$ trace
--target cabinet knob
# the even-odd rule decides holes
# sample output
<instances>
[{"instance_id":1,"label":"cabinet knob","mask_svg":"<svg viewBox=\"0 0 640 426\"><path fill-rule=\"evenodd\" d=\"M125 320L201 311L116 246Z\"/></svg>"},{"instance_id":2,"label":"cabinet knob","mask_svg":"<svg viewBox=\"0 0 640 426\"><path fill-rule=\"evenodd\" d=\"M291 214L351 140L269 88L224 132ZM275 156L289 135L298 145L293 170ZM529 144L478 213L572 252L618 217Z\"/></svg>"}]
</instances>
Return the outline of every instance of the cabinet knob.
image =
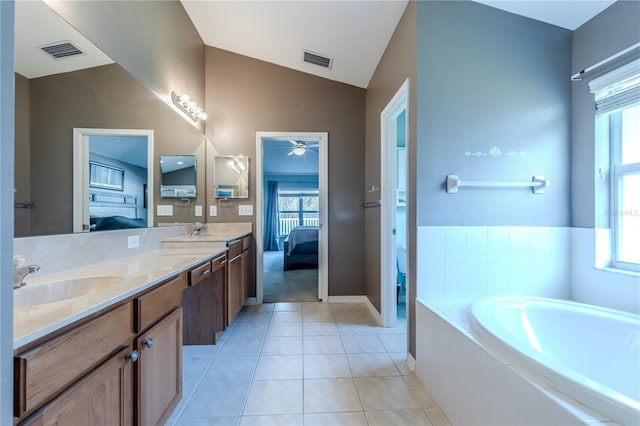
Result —
<instances>
[{"instance_id":1,"label":"cabinet knob","mask_svg":"<svg viewBox=\"0 0 640 426\"><path fill-rule=\"evenodd\" d=\"M134 350L134 351L130 353L125 356L125 359L131 360L132 363L135 363L138 359L139 355L137 351Z\"/></svg>"},{"instance_id":2,"label":"cabinet knob","mask_svg":"<svg viewBox=\"0 0 640 426\"><path fill-rule=\"evenodd\" d=\"M153 345L153 339L151 338L147 338L149 339L144 340L142 344L145 346L147 347L145 348L151 349Z\"/></svg>"}]
</instances>

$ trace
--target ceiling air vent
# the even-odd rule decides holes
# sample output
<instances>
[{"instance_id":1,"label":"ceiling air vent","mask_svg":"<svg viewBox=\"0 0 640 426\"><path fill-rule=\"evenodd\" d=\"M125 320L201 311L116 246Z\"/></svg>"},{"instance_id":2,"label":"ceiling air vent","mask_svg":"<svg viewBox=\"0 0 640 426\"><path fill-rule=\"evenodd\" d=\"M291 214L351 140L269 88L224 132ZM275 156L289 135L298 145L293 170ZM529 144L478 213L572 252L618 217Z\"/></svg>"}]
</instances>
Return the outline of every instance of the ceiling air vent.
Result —
<instances>
[{"instance_id":1,"label":"ceiling air vent","mask_svg":"<svg viewBox=\"0 0 640 426\"><path fill-rule=\"evenodd\" d=\"M56 59L59 59L72 56L83 54L84 53L71 43L69 42L61 42L40 47L43 51Z\"/></svg>"},{"instance_id":2,"label":"ceiling air vent","mask_svg":"<svg viewBox=\"0 0 640 426\"><path fill-rule=\"evenodd\" d=\"M332 67L333 58L328 57L314 52L303 50L303 61L309 63L320 66L326 68L331 69Z\"/></svg>"}]
</instances>

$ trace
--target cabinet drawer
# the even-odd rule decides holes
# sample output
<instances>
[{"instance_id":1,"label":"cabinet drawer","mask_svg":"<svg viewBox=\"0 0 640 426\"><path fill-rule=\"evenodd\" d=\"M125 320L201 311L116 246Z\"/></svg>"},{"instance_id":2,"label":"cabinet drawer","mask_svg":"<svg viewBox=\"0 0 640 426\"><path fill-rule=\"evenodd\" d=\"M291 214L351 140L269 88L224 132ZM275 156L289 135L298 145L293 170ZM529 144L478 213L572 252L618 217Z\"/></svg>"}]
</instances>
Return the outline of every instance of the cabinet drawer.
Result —
<instances>
[{"instance_id":1,"label":"cabinet drawer","mask_svg":"<svg viewBox=\"0 0 640 426\"><path fill-rule=\"evenodd\" d=\"M230 260L231 259L235 257L242 252L243 246L242 239L238 239L230 242L229 241L227 245L228 247L228 251L227 256Z\"/></svg>"},{"instance_id":2,"label":"cabinet drawer","mask_svg":"<svg viewBox=\"0 0 640 426\"><path fill-rule=\"evenodd\" d=\"M14 414L17 418L42 404L95 366L115 350L127 342L131 337L132 324L131 303L127 303L55 338L14 358L15 379Z\"/></svg>"},{"instance_id":3,"label":"cabinet drawer","mask_svg":"<svg viewBox=\"0 0 640 426\"><path fill-rule=\"evenodd\" d=\"M212 260L212 272L214 272L225 267L226 263L226 255L222 255Z\"/></svg>"},{"instance_id":4,"label":"cabinet drawer","mask_svg":"<svg viewBox=\"0 0 640 426\"><path fill-rule=\"evenodd\" d=\"M242 238L242 251L244 251L250 248L251 248L251 235L248 235Z\"/></svg>"},{"instance_id":5,"label":"cabinet drawer","mask_svg":"<svg viewBox=\"0 0 640 426\"><path fill-rule=\"evenodd\" d=\"M183 272L175 278L135 299L134 300L135 313L134 318L136 333L142 331L181 304L182 292L187 286L187 273Z\"/></svg>"},{"instance_id":6,"label":"cabinet drawer","mask_svg":"<svg viewBox=\"0 0 640 426\"><path fill-rule=\"evenodd\" d=\"M211 261L206 263L194 269L189 272L189 286L197 285L196 284L204 279L212 273Z\"/></svg>"}]
</instances>

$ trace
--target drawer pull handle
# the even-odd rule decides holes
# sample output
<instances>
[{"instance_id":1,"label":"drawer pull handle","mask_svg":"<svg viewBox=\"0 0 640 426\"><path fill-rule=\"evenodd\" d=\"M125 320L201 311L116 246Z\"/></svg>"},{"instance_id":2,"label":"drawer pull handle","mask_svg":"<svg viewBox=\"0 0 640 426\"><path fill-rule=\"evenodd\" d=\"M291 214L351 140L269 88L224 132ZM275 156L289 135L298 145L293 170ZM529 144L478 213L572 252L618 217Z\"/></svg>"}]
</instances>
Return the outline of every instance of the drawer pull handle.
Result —
<instances>
[{"instance_id":1,"label":"drawer pull handle","mask_svg":"<svg viewBox=\"0 0 640 426\"><path fill-rule=\"evenodd\" d=\"M222 266L226 264L227 262L228 261L224 260L220 262L219 265Z\"/></svg>"},{"instance_id":2,"label":"drawer pull handle","mask_svg":"<svg viewBox=\"0 0 640 426\"><path fill-rule=\"evenodd\" d=\"M211 270L208 269L203 271L199 274L202 276L205 276L211 273Z\"/></svg>"},{"instance_id":3,"label":"drawer pull handle","mask_svg":"<svg viewBox=\"0 0 640 426\"><path fill-rule=\"evenodd\" d=\"M139 355L137 351L134 350L134 351L130 353L125 356L125 359L131 360L132 363L135 363L138 359Z\"/></svg>"},{"instance_id":4,"label":"drawer pull handle","mask_svg":"<svg viewBox=\"0 0 640 426\"><path fill-rule=\"evenodd\" d=\"M145 346L147 347L145 348L151 349L153 345L153 339L151 338L147 338L149 339L144 340L142 344Z\"/></svg>"}]
</instances>

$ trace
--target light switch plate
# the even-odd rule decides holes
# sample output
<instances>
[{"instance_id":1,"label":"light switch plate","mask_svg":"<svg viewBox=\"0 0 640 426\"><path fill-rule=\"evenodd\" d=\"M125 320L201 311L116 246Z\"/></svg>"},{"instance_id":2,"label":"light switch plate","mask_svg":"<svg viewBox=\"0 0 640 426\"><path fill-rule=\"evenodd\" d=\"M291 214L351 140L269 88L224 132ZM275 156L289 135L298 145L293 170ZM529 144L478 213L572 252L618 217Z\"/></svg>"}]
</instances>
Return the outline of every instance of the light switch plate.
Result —
<instances>
[{"instance_id":1,"label":"light switch plate","mask_svg":"<svg viewBox=\"0 0 640 426\"><path fill-rule=\"evenodd\" d=\"M199 205L195 205L195 216L197 217L201 217L203 214L203 206Z\"/></svg>"},{"instance_id":2,"label":"light switch plate","mask_svg":"<svg viewBox=\"0 0 640 426\"><path fill-rule=\"evenodd\" d=\"M157 205L157 215L160 216L172 216L173 214L173 206L171 205Z\"/></svg>"},{"instance_id":3,"label":"light switch plate","mask_svg":"<svg viewBox=\"0 0 640 426\"><path fill-rule=\"evenodd\" d=\"M253 214L253 205L239 205L238 208L238 215L243 216L252 216Z\"/></svg>"},{"instance_id":4,"label":"light switch plate","mask_svg":"<svg viewBox=\"0 0 640 426\"><path fill-rule=\"evenodd\" d=\"M139 247L139 236L137 235L131 235L133 236L128 236L128 248L134 248Z\"/></svg>"},{"instance_id":5,"label":"light switch plate","mask_svg":"<svg viewBox=\"0 0 640 426\"><path fill-rule=\"evenodd\" d=\"M209 208L209 215L213 217L213 216L217 216L217 206L213 205L210 205Z\"/></svg>"}]
</instances>

